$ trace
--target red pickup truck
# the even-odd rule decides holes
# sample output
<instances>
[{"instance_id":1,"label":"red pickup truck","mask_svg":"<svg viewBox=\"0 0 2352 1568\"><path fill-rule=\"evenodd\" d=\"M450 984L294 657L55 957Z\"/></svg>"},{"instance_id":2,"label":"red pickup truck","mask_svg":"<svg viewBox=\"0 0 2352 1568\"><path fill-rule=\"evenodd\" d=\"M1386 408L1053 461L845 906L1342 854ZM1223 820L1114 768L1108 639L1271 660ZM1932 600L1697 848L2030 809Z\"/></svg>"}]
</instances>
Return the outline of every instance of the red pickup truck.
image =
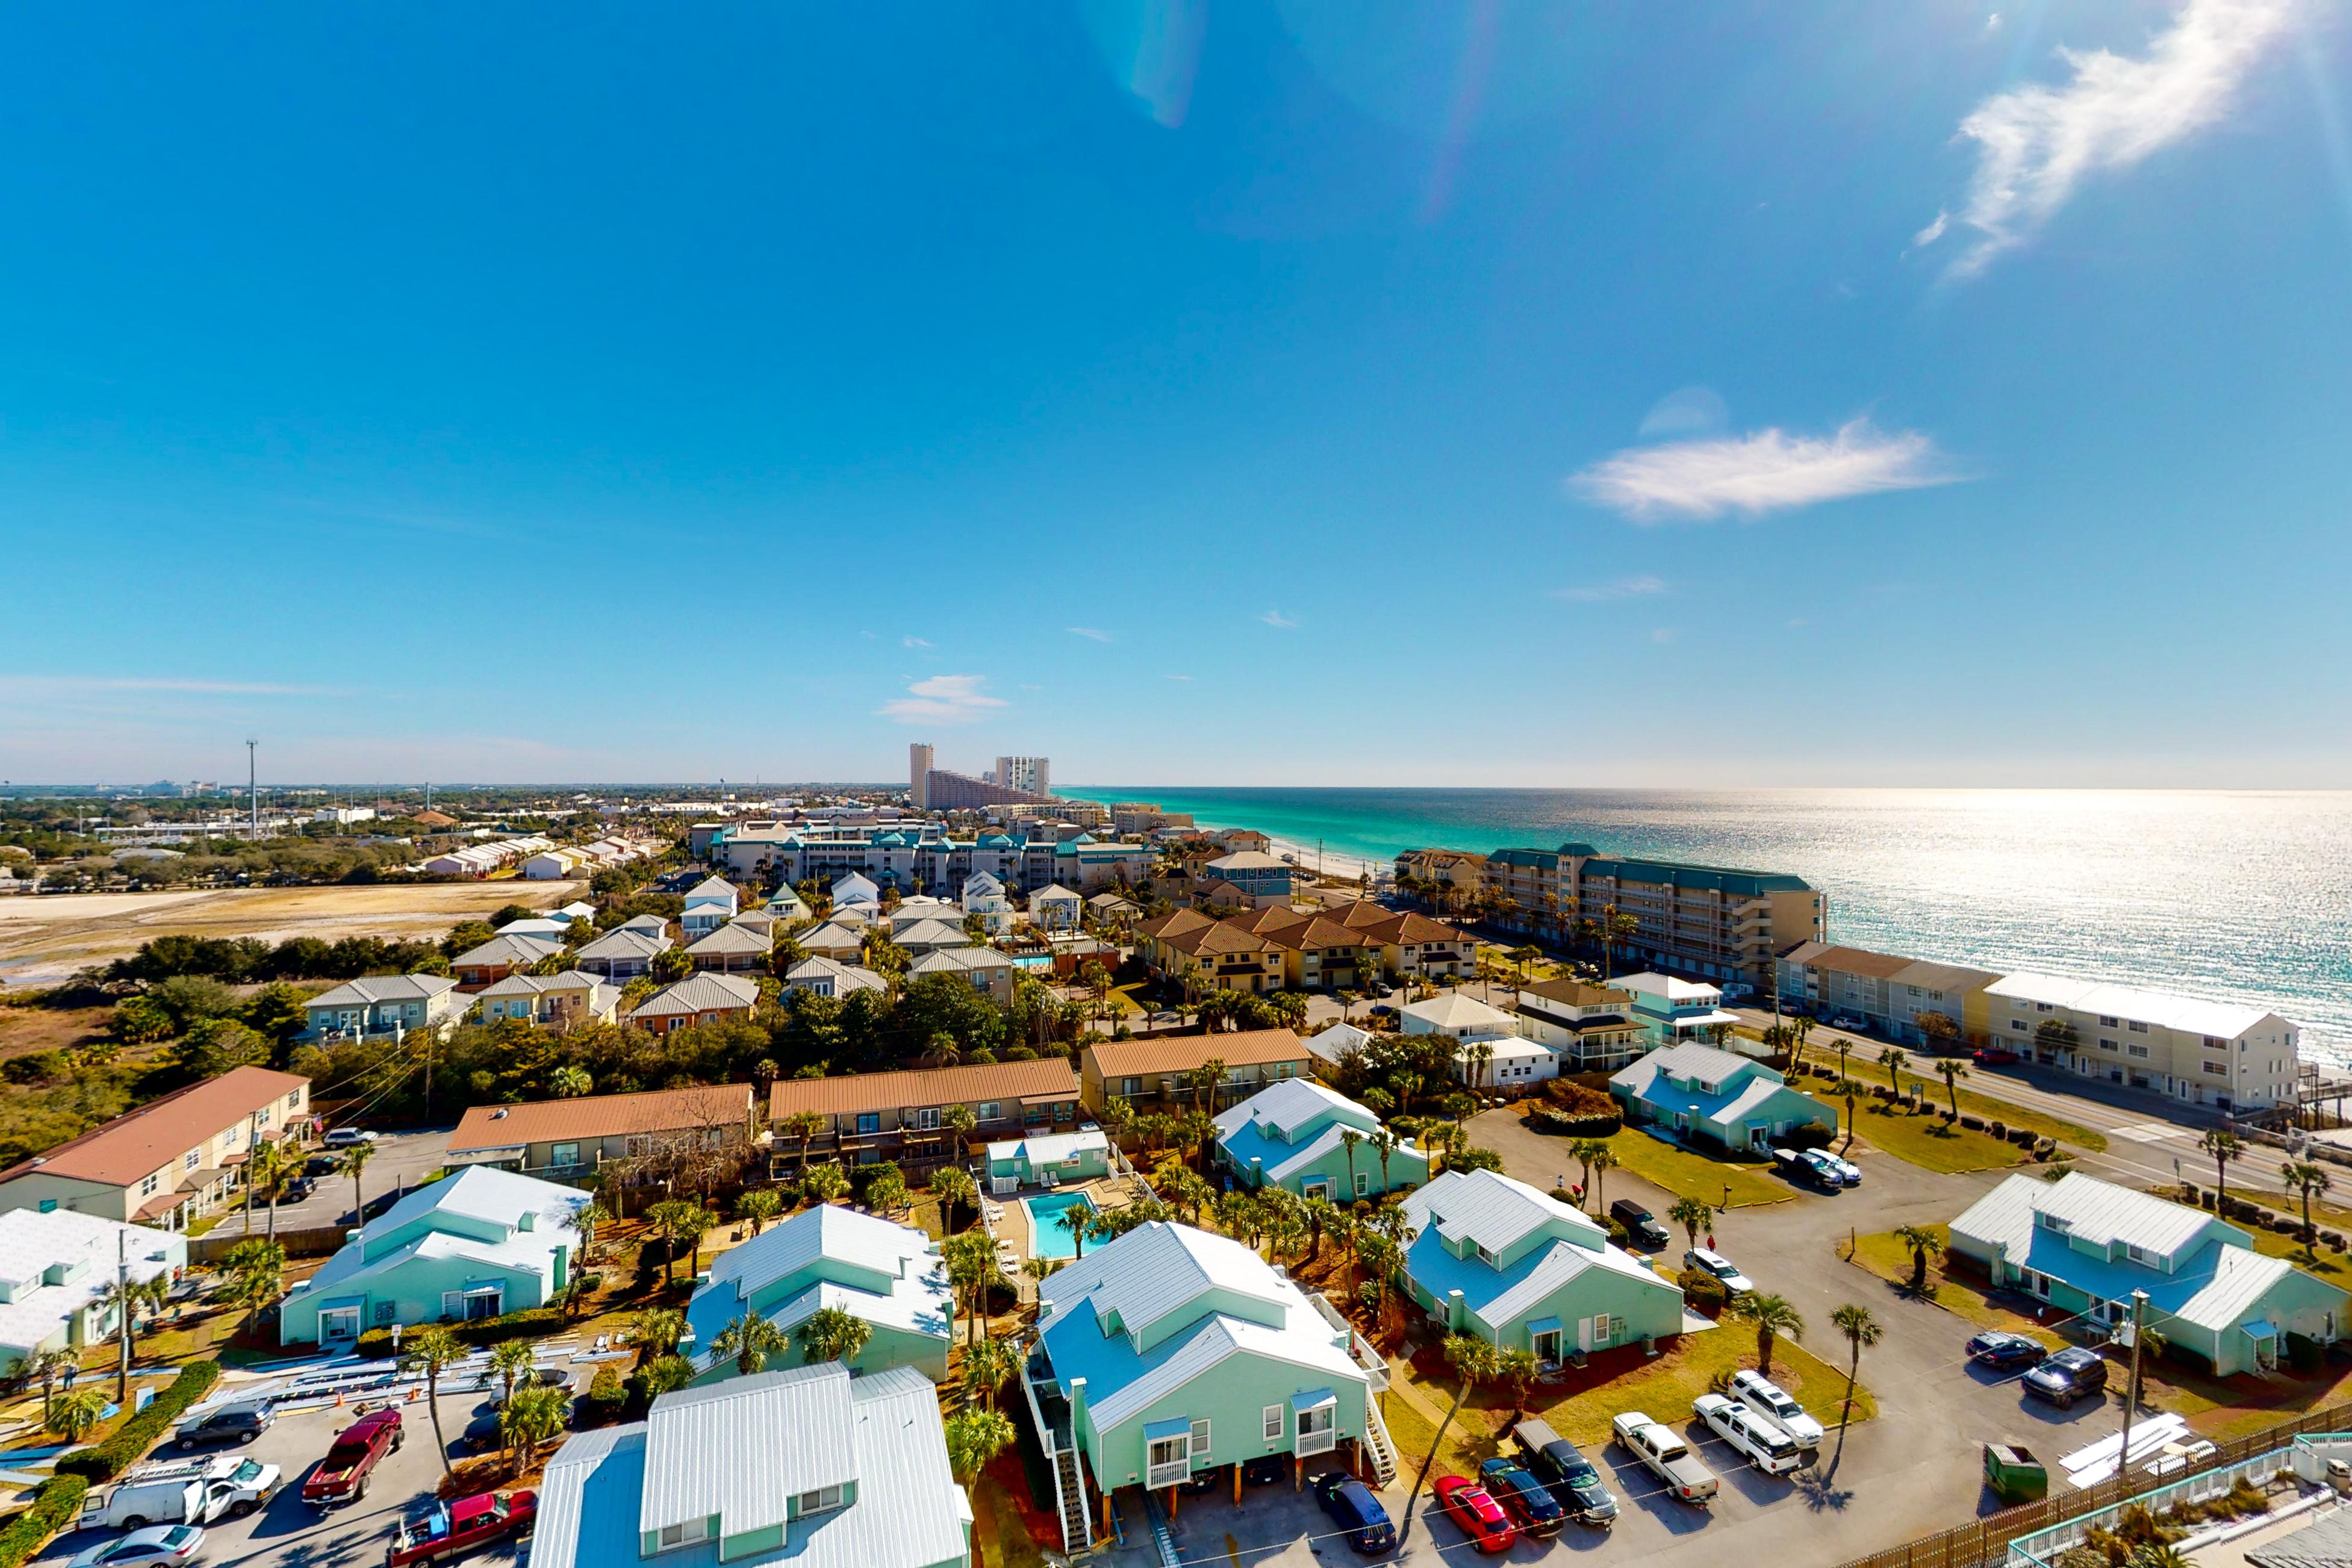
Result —
<instances>
[{"instance_id":1,"label":"red pickup truck","mask_svg":"<svg viewBox=\"0 0 2352 1568\"><path fill-rule=\"evenodd\" d=\"M480 1494L446 1504L436 1501L400 1522L384 1555L385 1568L400 1568L445 1563L486 1543L509 1535L519 1537L530 1533L535 1521L536 1492L529 1489L507 1493Z\"/></svg>"},{"instance_id":2,"label":"red pickup truck","mask_svg":"<svg viewBox=\"0 0 2352 1568\"><path fill-rule=\"evenodd\" d=\"M386 1407L365 1415L338 1434L331 1448L301 1487L303 1501L323 1508L340 1502L357 1500L364 1496L370 1473L385 1454L397 1450L404 1441L403 1418L398 1407Z\"/></svg>"}]
</instances>

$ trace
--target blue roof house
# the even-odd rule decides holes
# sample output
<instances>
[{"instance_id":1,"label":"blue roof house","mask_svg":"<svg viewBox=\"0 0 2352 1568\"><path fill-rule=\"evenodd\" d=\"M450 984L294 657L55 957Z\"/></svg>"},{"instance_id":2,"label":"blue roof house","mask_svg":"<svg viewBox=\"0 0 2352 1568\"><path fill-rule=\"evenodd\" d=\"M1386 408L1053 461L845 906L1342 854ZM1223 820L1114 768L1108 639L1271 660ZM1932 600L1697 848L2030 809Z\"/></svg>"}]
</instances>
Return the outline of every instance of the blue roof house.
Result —
<instances>
[{"instance_id":1,"label":"blue roof house","mask_svg":"<svg viewBox=\"0 0 2352 1568\"><path fill-rule=\"evenodd\" d=\"M1681 1136L1710 1141L1730 1151L1767 1150L1796 1126L1815 1122L1835 1130L1837 1114L1829 1106L1787 1088L1783 1075L1756 1060L1703 1045L1685 1044L1655 1051L1631 1063L1611 1077L1609 1089L1622 1103L1628 1121L1670 1127Z\"/></svg>"},{"instance_id":2,"label":"blue roof house","mask_svg":"<svg viewBox=\"0 0 2352 1568\"><path fill-rule=\"evenodd\" d=\"M1343 1203L1420 1185L1429 1179L1430 1156L1409 1140L1400 1140L1384 1162L1370 1140L1383 1129L1377 1116L1367 1108L1309 1079L1282 1080L1215 1117L1218 1161L1244 1186L1276 1185L1300 1197L1318 1196Z\"/></svg>"},{"instance_id":3,"label":"blue roof house","mask_svg":"<svg viewBox=\"0 0 2352 1568\"><path fill-rule=\"evenodd\" d=\"M1526 1184L1490 1171L1448 1171L1404 1200L1403 1210L1417 1230L1402 1262L1403 1286L1412 1299L1443 1324L1447 1333L1469 1333L1503 1348L1532 1350L1540 1362L1554 1365L1571 1355L1664 1338L1683 1331L1683 1291L1637 1258L1612 1245L1599 1222Z\"/></svg>"},{"instance_id":4,"label":"blue roof house","mask_svg":"<svg viewBox=\"0 0 2352 1568\"><path fill-rule=\"evenodd\" d=\"M860 1373L910 1365L935 1382L945 1382L954 1327L954 1300L938 1243L919 1230L835 1205L823 1205L793 1216L716 1257L708 1281L698 1288L686 1310L698 1383L739 1376L734 1359L717 1357L709 1348L726 1325L749 1311L790 1332L823 1308L843 1309L867 1323L873 1332L849 1364ZM791 1355L772 1364L806 1361L797 1341Z\"/></svg>"},{"instance_id":5,"label":"blue roof house","mask_svg":"<svg viewBox=\"0 0 2352 1568\"><path fill-rule=\"evenodd\" d=\"M280 1343L348 1349L366 1329L488 1318L550 1304L566 1289L579 1241L576 1215L592 1199L582 1190L483 1165L474 1165L411 1193L359 1231L310 1280L297 1283L280 1309Z\"/></svg>"}]
</instances>

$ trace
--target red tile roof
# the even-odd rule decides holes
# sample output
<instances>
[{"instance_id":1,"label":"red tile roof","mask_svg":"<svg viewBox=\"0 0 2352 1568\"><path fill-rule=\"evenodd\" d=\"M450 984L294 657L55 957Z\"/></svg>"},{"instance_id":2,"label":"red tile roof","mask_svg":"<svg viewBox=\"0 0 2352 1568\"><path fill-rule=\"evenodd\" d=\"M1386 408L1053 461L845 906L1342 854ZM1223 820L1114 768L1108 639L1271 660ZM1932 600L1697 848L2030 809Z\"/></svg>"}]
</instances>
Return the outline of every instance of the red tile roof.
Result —
<instances>
[{"instance_id":1,"label":"red tile roof","mask_svg":"<svg viewBox=\"0 0 2352 1568\"><path fill-rule=\"evenodd\" d=\"M176 1091L0 1172L0 1183L36 1172L116 1186L129 1186L159 1170L231 1126L279 1101L310 1080L299 1076L256 1067L241 1067L217 1077ZM283 1125L283 1117L272 1119L272 1130Z\"/></svg>"}]
</instances>

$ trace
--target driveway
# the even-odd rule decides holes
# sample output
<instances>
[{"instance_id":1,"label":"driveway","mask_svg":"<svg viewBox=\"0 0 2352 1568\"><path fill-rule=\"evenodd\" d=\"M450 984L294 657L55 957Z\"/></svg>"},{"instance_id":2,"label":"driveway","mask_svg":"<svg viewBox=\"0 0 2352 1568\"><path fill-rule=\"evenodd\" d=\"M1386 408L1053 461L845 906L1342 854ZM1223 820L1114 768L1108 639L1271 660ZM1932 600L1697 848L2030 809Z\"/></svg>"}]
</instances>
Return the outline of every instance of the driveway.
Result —
<instances>
[{"instance_id":1,"label":"driveway","mask_svg":"<svg viewBox=\"0 0 2352 1568\"><path fill-rule=\"evenodd\" d=\"M212 1453L240 1454L282 1468L285 1487L264 1510L243 1520L223 1520L208 1526L202 1554L205 1568L235 1568L266 1563L293 1568L376 1568L394 1526L410 1504L430 1495L442 1472L425 1403L404 1405L404 1446L379 1461L364 1499L324 1512L300 1501L301 1480L329 1447L333 1435L357 1416L352 1408L330 1408L283 1415L250 1446L213 1449ZM37 1561L58 1564L119 1531L73 1531L57 1538ZM441 1400L443 1426L455 1440L473 1417L474 1396L455 1396ZM510 1543L469 1555L466 1562L496 1564L512 1558Z\"/></svg>"},{"instance_id":2,"label":"driveway","mask_svg":"<svg viewBox=\"0 0 2352 1568\"><path fill-rule=\"evenodd\" d=\"M361 1181L371 1215L377 1214L443 1164L453 1126L431 1130L381 1134ZM353 1184L350 1176L331 1171L318 1175L311 1196L296 1203L278 1203L275 1226L281 1231L354 1226ZM216 1236L240 1236L247 1232L243 1208L228 1214L210 1234ZM253 1234L264 1234L269 1226L266 1207L257 1203L250 1218ZM341 1158L338 1151L313 1150L312 1161Z\"/></svg>"}]
</instances>

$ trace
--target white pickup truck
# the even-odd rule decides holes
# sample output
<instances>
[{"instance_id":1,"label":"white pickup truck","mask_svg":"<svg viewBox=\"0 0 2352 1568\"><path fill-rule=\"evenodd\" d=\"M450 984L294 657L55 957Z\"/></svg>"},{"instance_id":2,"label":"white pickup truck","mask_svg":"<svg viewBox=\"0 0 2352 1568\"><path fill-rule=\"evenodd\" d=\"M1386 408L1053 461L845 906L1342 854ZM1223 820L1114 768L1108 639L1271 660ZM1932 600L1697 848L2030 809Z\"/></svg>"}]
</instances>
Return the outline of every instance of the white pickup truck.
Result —
<instances>
[{"instance_id":1,"label":"white pickup truck","mask_svg":"<svg viewBox=\"0 0 2352 1568\"><path fill-rule=\"evenodd\" d=\"M1774 1423L1742 1404L1711 1393L1700 1395L1694 1403L1694 1414L1718 1437L1748 1460L1754 1468L1769 1475L1787 1474L1802 1467L1805 1455L1796 1443Z\"/></svg>"},{"instance_id":2,"label":"white pickup truck","mask_svg":"<svg viewBox=\"0 0 2352 1568\"><path fill-rule=\"evenodd\" d=\"M1696 1458L1681 1436L1641 1412L1627 1412L1612 1417L1613 1440L1652 1471L1678 1500L1697 1507L1706 1507L1719 1489L1718 1479Z\"/></svg>"}]
</instances>

